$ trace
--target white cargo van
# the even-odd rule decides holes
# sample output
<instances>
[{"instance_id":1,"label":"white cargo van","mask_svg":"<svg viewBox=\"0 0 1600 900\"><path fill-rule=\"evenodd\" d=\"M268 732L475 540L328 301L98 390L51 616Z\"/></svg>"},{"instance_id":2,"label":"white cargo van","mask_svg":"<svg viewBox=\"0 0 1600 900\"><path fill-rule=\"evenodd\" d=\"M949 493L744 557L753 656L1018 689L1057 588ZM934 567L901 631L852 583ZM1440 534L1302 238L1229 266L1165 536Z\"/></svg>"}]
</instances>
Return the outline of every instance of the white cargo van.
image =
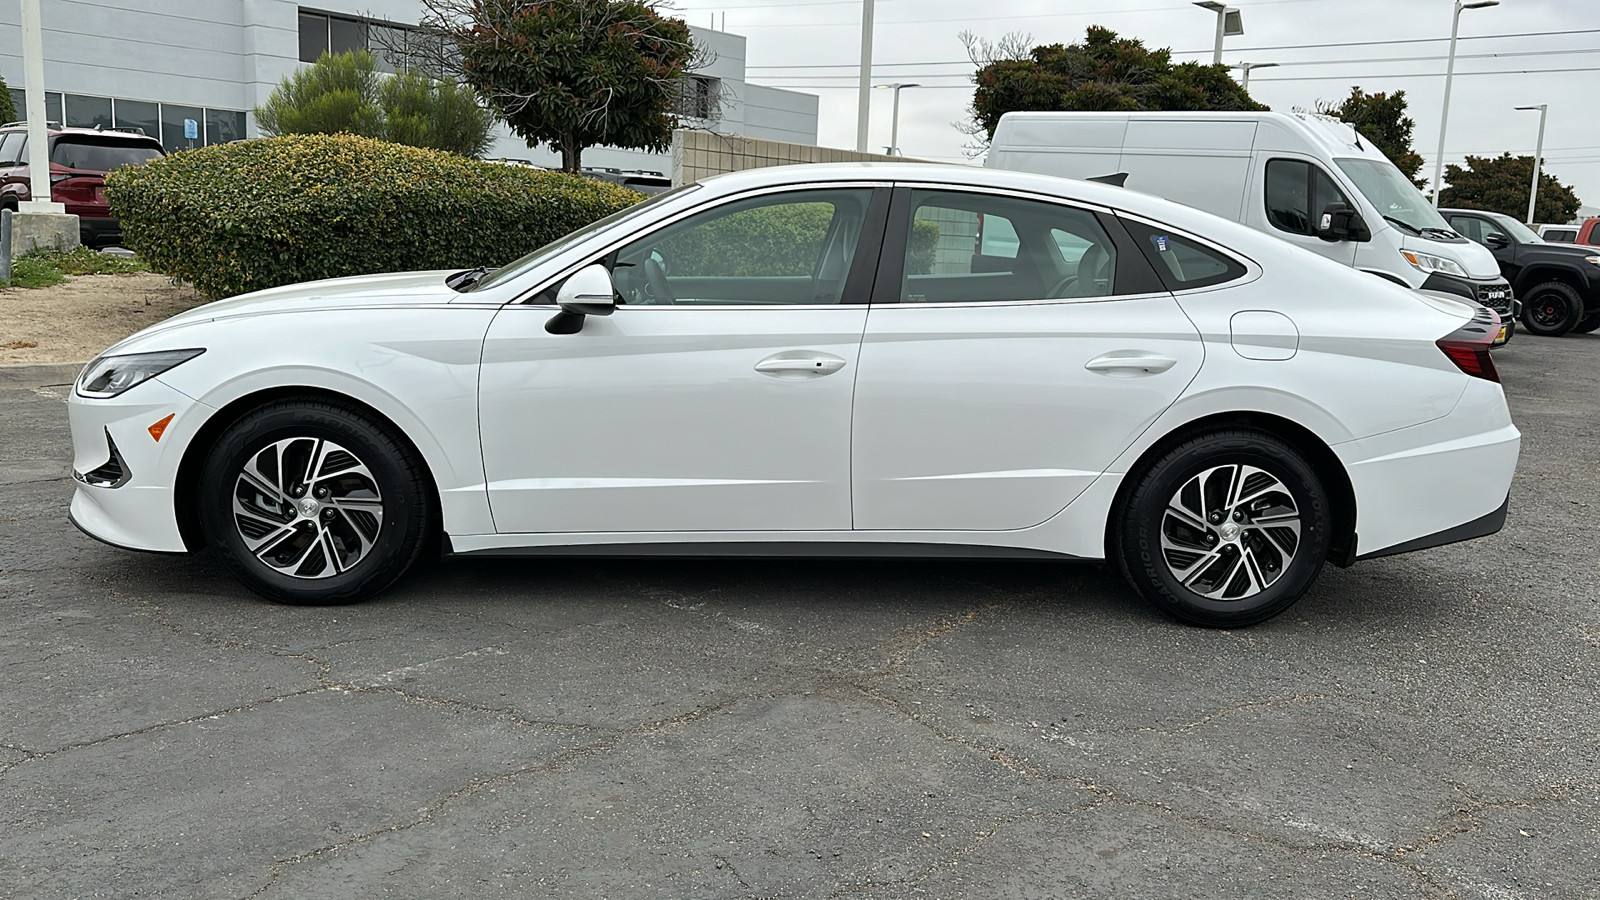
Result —
<instances>
[{"instance_id":1,"label":"white cargo van","mask_svg":"<svg viewBox=\"0 0 1600 900\"><path fill-rule=\"evenodd\" d=\"M1416 289L1457 295L1496 309L1509 331L1515 314L1511 289L1489 250L1458 235L1405 176L1374 146L1341 120L1314 114L1199 112L1012 112L1001 117L986 160L989 167L1083 179L1110 180L1125 174L1123 186L1195 207L1244 224L1343 263Z\"/></svg>"}]
</instances>

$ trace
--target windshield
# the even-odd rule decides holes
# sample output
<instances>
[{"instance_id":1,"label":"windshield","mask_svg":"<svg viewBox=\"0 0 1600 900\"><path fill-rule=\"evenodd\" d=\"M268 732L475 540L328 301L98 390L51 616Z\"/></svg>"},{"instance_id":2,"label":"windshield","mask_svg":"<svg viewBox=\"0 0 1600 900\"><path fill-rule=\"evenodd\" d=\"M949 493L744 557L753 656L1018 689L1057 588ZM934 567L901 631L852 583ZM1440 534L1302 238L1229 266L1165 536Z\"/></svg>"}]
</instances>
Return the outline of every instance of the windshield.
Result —
<instances>
[{"instance_id":1,"label":"windshield","mask_svg":"<svg viewBox=\"0 0 1600 900\"><path fill-rule=\"evenodd\" d=\"M1505 214L1490 213L1489 216L1499 228L1511 234L1514 240L1519 244L1536 243L1546 243L1544 239L1521 222Z\"/></svg>"},{"instance_id":2,"label":"windshield","mask_svg":"<svg viewBox=\"0 0 1600 900\"><path fill-rule=\"evenodd\" d=\"M1356 185L1359 190L1386 220L1419 234L1426 230L1440 230L1454 234L1450 227L1415 186L1388 160L1381 161L1361 158L1341 158L1336 160L1337 165Z\"/></svg>"},{"instance_id":3,"label":"windshield","mask_svg":"<svg viewBox=\"0 0 1600 900\"><path fill-rule=\"evenodd\" d=\"M108 172L126 165L141 165L163 155L162 151L154 145L112 138L101 138L71 135L57 138L52 147L51 162L72 169Z\"/></svg>"},{"instance_id":4,"label":"windshield","mask_svg":"<svg viewBox=\"0 0 1600 900\"><path fill-rule=\"evenodd\" d=\"M518 277L552 256L625 218L640 212L649 207L698 188L698 183L684 185L640 202L589 224L551 242L514 261L474 284L470 290L474 292L502 284Z\"/></svg>"}]
</instances>

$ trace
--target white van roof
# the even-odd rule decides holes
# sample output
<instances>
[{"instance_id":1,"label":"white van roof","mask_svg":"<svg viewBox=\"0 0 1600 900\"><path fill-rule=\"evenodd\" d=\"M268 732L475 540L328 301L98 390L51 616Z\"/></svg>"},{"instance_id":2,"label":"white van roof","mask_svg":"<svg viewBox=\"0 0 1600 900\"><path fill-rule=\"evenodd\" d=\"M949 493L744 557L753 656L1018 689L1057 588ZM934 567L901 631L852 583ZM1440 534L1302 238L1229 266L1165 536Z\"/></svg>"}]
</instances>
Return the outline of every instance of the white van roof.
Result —
<instances>
[{"instance_id":1,"label":"white van roof","mask_svg":"<svg viewBox=\"0 0 1600 900\"><path fill-rule=\"evenodd\" d=\"M1010 112L1001 117L990 150L1065 148L1086 150L1102 148L1123 148L1130 124L1138 123L1141 143L1154 136L1163 145L1158 149L1250 152L1255 149L1305 152L1325 158L1344 157L1384 158L1370 140L1362 140L1352 126L1332 117L1314 113L1248 112L1203 112ZM1191 126L1151 130L1148 126L1157 124Z\"/></svg>"}]
</instances>

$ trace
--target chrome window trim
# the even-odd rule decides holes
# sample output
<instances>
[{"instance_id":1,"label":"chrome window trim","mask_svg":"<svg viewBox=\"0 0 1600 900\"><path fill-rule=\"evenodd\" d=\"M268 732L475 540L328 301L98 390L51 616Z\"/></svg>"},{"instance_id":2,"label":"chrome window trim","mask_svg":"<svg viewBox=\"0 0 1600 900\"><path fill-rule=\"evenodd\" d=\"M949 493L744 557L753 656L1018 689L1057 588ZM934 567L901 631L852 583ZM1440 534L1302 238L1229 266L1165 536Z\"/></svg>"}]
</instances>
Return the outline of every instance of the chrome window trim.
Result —
<instances>
[{"instance_id":1,"label":"chrome window trim","mask_svg":"<svg viewBox=\"0 0 1600 900\"><path fill-rule=\"evenodd\" d=\"M538 283L536 287L507 302L506 307L522 306L543 310L558 309L557 304L532 304L529 300L585 267L596 263L622 247L696 214L724 204L775 193L790 193L806 191L857 188L873 189L894 187L893 181L880 180L834 181L810 183L771 185L710 198L706 202L681 210L638 231L631 232L623 239L607 245L598 252L586 255L581 261ZM661 309L772 309L834 308L870 305L838 303L797 305L783 304L753 304L702 306L684 306L662 305ZM624 304L618 304L618 310L630 308ZM648 308L637 306L633 309Z\"/></svg>"}]
</instances>

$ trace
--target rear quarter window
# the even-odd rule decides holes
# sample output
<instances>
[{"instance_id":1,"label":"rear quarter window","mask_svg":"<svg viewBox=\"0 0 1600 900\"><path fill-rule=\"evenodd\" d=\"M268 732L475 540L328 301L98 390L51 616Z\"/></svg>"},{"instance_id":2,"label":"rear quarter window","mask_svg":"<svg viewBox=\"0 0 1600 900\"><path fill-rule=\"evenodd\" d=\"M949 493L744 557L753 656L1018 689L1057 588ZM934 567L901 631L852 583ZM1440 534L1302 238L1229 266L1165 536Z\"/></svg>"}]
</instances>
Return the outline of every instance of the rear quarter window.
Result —
<instances>
[{"instance_id":1,"label":"rear quarter window","mask_svg":"<svg viewBox=\"0 0 1600 900\"><path fill-rule=\"evenodd\" d=\"M1164 227L1124 218L1125 226L1169 291L1191 290L1225 283L1243 277L1247 271L1242 263L1221 252L1169 231Z\"/></svg>"}]
</instances>

